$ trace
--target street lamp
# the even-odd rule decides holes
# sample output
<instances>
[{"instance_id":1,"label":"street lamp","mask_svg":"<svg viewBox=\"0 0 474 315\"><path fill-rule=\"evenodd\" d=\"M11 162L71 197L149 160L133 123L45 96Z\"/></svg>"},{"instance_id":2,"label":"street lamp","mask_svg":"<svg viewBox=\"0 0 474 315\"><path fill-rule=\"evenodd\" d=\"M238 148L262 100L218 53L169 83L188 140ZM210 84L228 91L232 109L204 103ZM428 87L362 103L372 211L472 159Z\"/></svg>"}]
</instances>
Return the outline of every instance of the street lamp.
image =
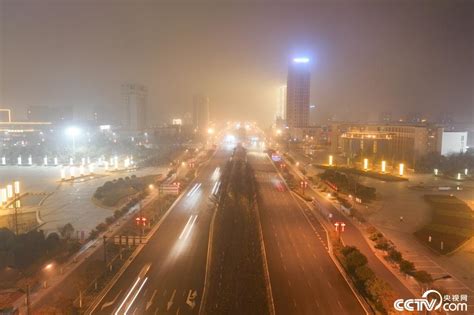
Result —
<instances>
[{"instance_id":1,"label":"street lamp","mask_svg":"<svg viewBox=\"0 0 474 315\"><path fill-rule=\"evenodd\" d=\"M402 176L404 175L404 165L405 164L401 163L399 165L399 175Z\"/></svg>"},{"instance_id":2,"label":"street lamp","mask_svg":"<svg viewBox=\"0 0 474 315\"><path fill-rule=\"evenodd\" d=\"M343 222L335 222L334 225L335 225L335 229L338 234L338 238L340 241L341 237L341 233L344 232L346 224Z\"/></svg>"},{"instance_id":3,"label":"street lamp","mask_svg":"<svg viewBox=\"0 0 474 315\"><path fill-rule=\"evenodd\" d=\"M79 128L75 127L71 126L73 127L68 127L65 132L67 136L71 137L72 141L73 152L73 156L75 153L75 140L78 135L80 135L81 131Z\"/></svg>"},{"instance_id":4,"label":"street lamp","mask_svg":"<svg viewBox=\"0 0 474 315\"><path fill-rule=\"evenodd\" d=\"M333 166L333 155L329 155L329 166Z\"/></svg>"},{"instance_id":5,"label":"street lamp","mask_svg":"<svg viewBox=\"0 0 474 315\"><path fill-rule=\"evenodd\" d=\"M364 158L363 163L363 168L366 172L368 169L368 159L366 158Z\"/></svg>"},{"instance_id":6,"label":"street lamp","mask_svg":"<svg viewBox=\"0 0 474 315\"><path fill-rule=\"evenodd\" d=\"M18 211L19 203L20 187L20 183L19 181L15 181L14 184L14 190L15 198L13 202L14 203L15 219L15 230L17 236L18 234Z\"/></svg>"},{"instance_id":7,"label":"street lamp","mask_svg":"<svg viewBox=\"0 0 474 315\"><path fill-rule=\"evenodd\" d=\"M386 171L386 161L382 161L381 168L382 173L385 173Z\"/></svg>"}]
</instances>

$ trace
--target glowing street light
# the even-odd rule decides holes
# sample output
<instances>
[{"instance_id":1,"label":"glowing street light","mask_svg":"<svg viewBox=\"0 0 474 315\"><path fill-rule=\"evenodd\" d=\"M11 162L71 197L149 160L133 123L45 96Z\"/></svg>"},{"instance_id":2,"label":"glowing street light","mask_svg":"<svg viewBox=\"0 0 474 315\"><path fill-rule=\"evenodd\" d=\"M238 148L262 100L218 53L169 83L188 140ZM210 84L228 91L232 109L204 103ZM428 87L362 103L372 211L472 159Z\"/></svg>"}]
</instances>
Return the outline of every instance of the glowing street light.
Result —
<instances>
[{"instance_id":1,"label":"glowing street light","mask_svg":"<svg viewBox=\"0 0 474 315\"><path fill-rule=\"evenodd\" d=\"M438 171L439 173L438 169L434 169L434 175L437 176L438 176Z\"/></svg>"},{"instance_id":2,"label":"glowing street light","mask_svg":"<svg viewBox=\"0 0 474 315\"><path fill-rule=\"evenodd\" d=\"M466 167L464 170L464 175L467 176L468 174L468 170Z\"/></svg>"},{"instance_id":3,"label":"glowing street light","mask_svg":"<svg viewBox=\"0 0 474 315\"><path fill-rule=\"evenodd\" d=\"M6 159L4 155L1 160L2 164L2 165L6 165Z\"/></svg>"},{"instance_id":4,"label":"glowing street light","mask_svg":"<svg viewBox=\"0 0 474 315\"><path fill-rule=\"evenodd\" d=\"M54 159L54 165L57 166L58 164L58 159L56 156Z\"/></svg>"},{"instance_id":5,"label":"glowing street light","mask_svg":"<svg viewBox=\"0 0 474 315\"><path fill-rule=\"evenodd\" d=\"M32 157L31 154L28 158L28 165L30 165L31 167L32 163Z\"/></svg>"},{"instance_id":6,"label":"glowing street light","mask_svg":"<svg viewBox=\"0 0 474 315\"><path fill-rule=\"evenodd\" d=\"M382 173L385 173L386 171L386 161L382 161L381 165L381 169Z\"/></svg>"},{"instance_id":7,"label":"glowing street light","mask_svg":"<svg viewBox=\"0 0 474 315\"><path fill-rule=\"evenodd\" d=\"M70 173L70 177L73 178L75 177L75 167L73 166L72 165L69 169Z\"/></svg>"},{"instance_id":8,"label":"glowing street light","mask_svg":"<svg viewBox=\"0 0 474 315\"><path fill-rule=\"evenodd\" d=\"M329 166L333 166L333 155L329 155Z\"/></svg>"},{"instance_id":9,"label":"glowing street light","mask_svg":"<svg viewBox=\"0 0 474 315\"><path fill-rule=\"evenodd\" d=\"M43 159L43 163L46 167L48 164L48 159L46 155Z\"/></svg>"},{"instance_id":10,"label":"glowing street light","mask_svg":"<svg viewBox=\"0 0 474 315\"><path fill-rule=\"evenodd\" d=\"M295 57L297 58L293 58L293 62L296 63L307 63L311 60L307 57Z\"/></svg>"},{"instance_id":11,"label":"glowing street light","mask_svg":"<svg viewBox=\"0 0 474 315\"><path fill-rule=\"evenodd\" d=\"M81 130L78 128L73 126L66 128L65 132L67 136L71 137L72 141L73 150L73 154L75 154L75 143L76 137L80 135L81 134Z\"/></svg>"},{"instance_id":12,"label":"glowing street light","mask_svg":"<svg viewBox=\"0 0 474 315\"><path fill-rule=\"evenodd\" d=\"M8 199L7 194L7 189L5 188L1 188L0 191L0 205L3 206L5 205L3 204L6 204Z\"/></svg>"},{"instance_id":13,"label":"glowing street light","mask_svg":"<svg viewBox=\"0 0 474 315\"><path fill-rule=\"evenodd\" d=\"M405 164L401 163L399 165L399 176L403 176L404 174L404 165Z\"/></svg>"},{"instance_id":14,"label":"glowing street light","mask_svg":"<svg viewBox=\"0 0 474 315\"><path fill-rule=\"evenodd\" d=\"M16 194L20 194L20 183L19 181L15 181L14 184L14 193Z\"/></svg>"},{"instance_id":15,"label":"glowing street light","mask_svg":"<svg viewBox=\"0 0 474 315\"><path fill-rule=\"evenodd\" d=\"M457 180L461 180L461 173L458 173L457 176Z\"/></svg>"},{"instance_id":16,"label":"glowing street light","mask_svg":"<svg viewBox=\"0 0 474 315\"><path fill-rule=\"evenodd\" d=\"M208 128L207 132L209 132L207 133L211 135L214 134L214 129L212 128Z\"/></svg>"},{"instance_id":17,"label":"glowing street light","mask_svg":"<svg viewBox=\"0 0 474 315\"><path fill-rule=\"evenodd\" d=\"M276 133L278 136L282 134L282 130L281 129L277 129L276 132Z\"/></svg>"},{"instance_id":18,"label":"glowing street light","mask_svg":"<svg viewBox=\"0 0 474 315\"><path fill-rule=\"evenodd\" d=\"M10 199L13 197L13 186L10 184L8 184L7 187L7 198Z\"/></svg>"},{"instance_id":19,"label":"glowing street light","mask_svg":"<svg viewBox=\"0 0 474 315\"><path fill-rule=\"evenodd\" d=\"M20 156L18 156L17 160L17 164L20 165L22 165L22 157Z\"/></svg>"},{"instance_id":20,"label":"glowing street light","mask_svg":"<svg viewBox=\"0 0 474 315\"><path fill-rule=\"evenodd\" d=\"M363 161L363 168L364 170L368 170L368 160L366 157Z\"/></svg>"}]
</instances>

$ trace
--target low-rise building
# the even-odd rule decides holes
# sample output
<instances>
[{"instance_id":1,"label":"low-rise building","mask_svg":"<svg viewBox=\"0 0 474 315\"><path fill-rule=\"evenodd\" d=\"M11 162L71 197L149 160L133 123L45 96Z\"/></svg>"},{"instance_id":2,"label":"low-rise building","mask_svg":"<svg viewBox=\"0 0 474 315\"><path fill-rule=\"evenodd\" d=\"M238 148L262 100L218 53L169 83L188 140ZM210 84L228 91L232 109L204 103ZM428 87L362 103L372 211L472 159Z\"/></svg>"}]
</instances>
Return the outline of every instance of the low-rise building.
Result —
<instances>
[{"instance_id":1,"label":"low-rise building","mask_svg":"<svg viewBox=\"0 0 474 315\"><path fill-rule=\"evenodd\" d=\"M332 125L330 134L332 152L339 153L348 158L349 163L355 163L367 157L374 162L384 160L393 165L400 163L406 163L409 167L414 167L417 160L428 153L441 153L443 133L443 128L435 125L421 124L381 124L341 123Z\"/></svg>"}]
</instances>

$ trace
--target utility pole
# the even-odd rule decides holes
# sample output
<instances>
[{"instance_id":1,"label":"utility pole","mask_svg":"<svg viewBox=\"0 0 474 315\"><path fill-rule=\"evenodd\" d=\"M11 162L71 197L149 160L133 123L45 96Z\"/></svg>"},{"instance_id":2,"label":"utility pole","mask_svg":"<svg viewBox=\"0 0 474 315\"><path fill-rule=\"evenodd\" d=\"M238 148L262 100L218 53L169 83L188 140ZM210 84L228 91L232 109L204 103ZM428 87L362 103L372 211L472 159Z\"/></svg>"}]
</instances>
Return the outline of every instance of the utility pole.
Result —
<instances>
[{"instance_id":1,"label":"utility pole","mask_svg":"<svg viewBox=\"0 0 474 315\"><path fill-rule=\"evenodd\" d=\"M31 314L30 309L30 289L29 284L27 284L26 289L26 301L27 315L30 315Z\"/></svg>"},{"instance_id":2,"label":"utility pole","mask_svg":"<svg viewBox=\"0 0 474 315\"><path fill-rule=\"evenodd\" d=\"M103 237L103 247L104 263L107 264L107 259L106 244L106 239L107 239L105 235Z\"/></svg>"}]
</instances>

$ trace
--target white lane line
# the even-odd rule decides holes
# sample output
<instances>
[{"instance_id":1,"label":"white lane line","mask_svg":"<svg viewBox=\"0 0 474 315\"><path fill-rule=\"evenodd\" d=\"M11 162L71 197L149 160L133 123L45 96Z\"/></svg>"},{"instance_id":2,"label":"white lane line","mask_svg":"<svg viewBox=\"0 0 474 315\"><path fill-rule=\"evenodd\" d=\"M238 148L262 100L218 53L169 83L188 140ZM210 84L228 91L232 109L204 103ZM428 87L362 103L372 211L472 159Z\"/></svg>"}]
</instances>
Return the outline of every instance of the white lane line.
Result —
<instances>
[{"instance_id":1,"label":"white lane line","mask_svg":"<svg viewBox=\"0 0 474 315\"><path fill-rule=\"evenodd\" d=\"M184 237L185 241L188 237L191 231L198 216L199 215L195 215L195 216L191 224L190 223L190 227L188 229L186 236Z\"/></svg>"},{"instance_id":2,"label":"white lane line","mask_svg":"<svg viewBox=\"0 0 474 315\"><path fill-rule=\"evenodd\" d=\"M186 224L179 237L179 239L183 239L182 238L185 233L187 229L189 224L193 217L193 215L191 215L188 220Z\"/></svg>"},{"instance_id":3,"label":"white lane line","mask_svg":"<svg viewBox=\"0 0 474 315\"><path fill-rule=\"evenodd\" d=\"M119 292L113 300L109 302L103 304L101 308L101 310L102 310L107 307L112 305L115 304L115 303L122 291L121 289Z\"/></svg>"},{"instance_id":4,"label":"white lane line","mask_svg":"<svg viewBox=\"0 0 474 315\"><path fill-rule=\"evenodd\" d=\"M214 182L216 183L214 184L212 189L211 192L212 195L215 195L217 186L218 184L218 182Z\"/></svg>"},{"instance_id":5,"label":"white lane line","mask_svg":"<svg viewBox=\"0 0 474 315\"><path fill-rule=\"evenodd\" d=\"M196 183L191 190L192 191L189 191L187 195L188 197L194 195L195 192L200 188L202 184L200 183Z\"/></svg>"},{"instance_id":6,"label":"white lane line","mask_svg":"<svg viewBox=\"0 0 474 315\"><path fill-rule=\"evenodd\" d=\"M124 313L124 315L126 315L128 311L133 304L138 295L147 281L148 280L148 276L147 278L145 278L141 285L134 296L126 309Z\"/></svg>"},{"instance_id":7,"label":"white lane line","mask_svg":"<svg viewBox=\"0 0 474 315\"><path fill-rule=\"evenodd\" d=\"M121 309L125 303L128 299L128 298L133 291L135 287L138 283L140 280L140 278L138 277L131 289L129 291L125 298L122 302L117 310L117 311L113 314L118 315Z\"/></svg>"},{"instance_id":8,"label":"white lane line","mask_svg":"<svg viewBox=\"0 0 474 315\"><path fill-rule=\"evenodd\" d=\"M152 304L153 304L153 300L157 292L157 290L155 289L151 297L147 303L146 305L146 309L147 311Z\"/></svg>"}]
</instances>

